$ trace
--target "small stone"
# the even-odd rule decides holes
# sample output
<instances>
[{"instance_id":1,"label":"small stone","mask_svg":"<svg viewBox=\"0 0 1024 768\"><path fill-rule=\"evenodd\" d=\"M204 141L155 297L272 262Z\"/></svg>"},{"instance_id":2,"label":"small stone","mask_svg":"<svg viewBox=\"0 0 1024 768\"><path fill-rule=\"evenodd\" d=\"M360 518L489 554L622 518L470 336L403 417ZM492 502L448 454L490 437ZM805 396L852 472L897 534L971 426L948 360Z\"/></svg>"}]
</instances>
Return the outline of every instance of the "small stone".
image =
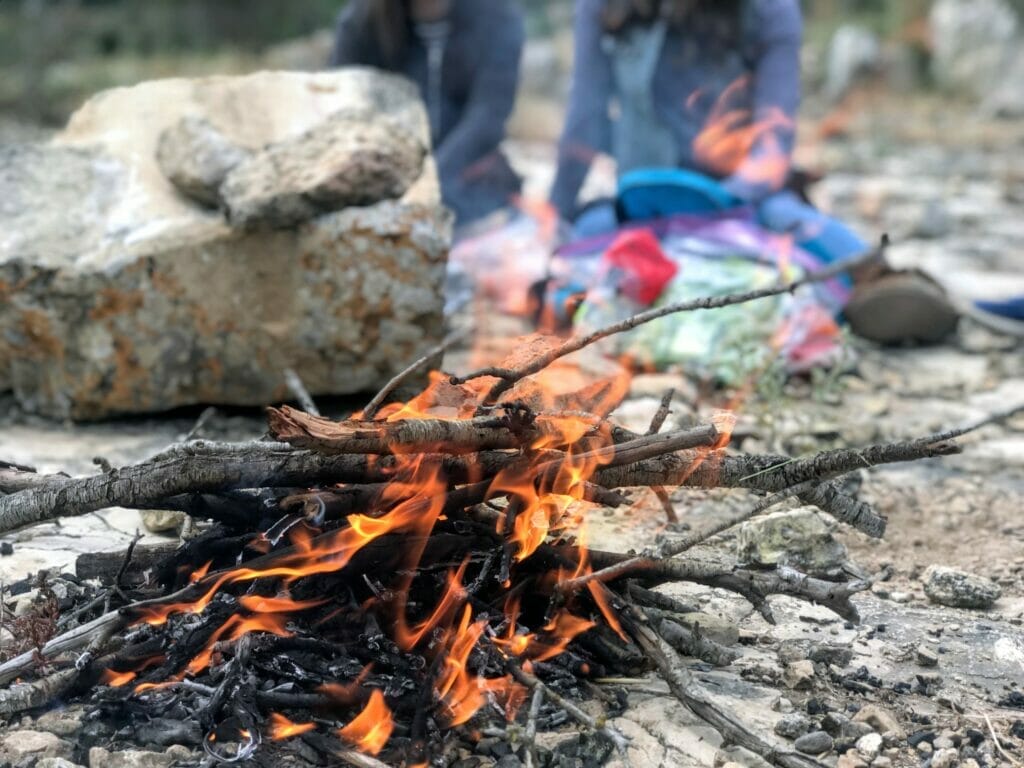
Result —
<instances>
[{"instance_id":1,"label":"small stone","mask_svg":"<svg viewBox=\"0 0 1024 768\"><path fill-rule=\"evenodd\" d=\"M780 697L773 702L772 706L772 710L783 714L788 714L794 712L794 706L791 700L784 697Z\"/></svg>"},{"instance_id":2,"label":"small stone","mask_svg":"<svg viewBox=\"0 0 1024 768\"><path fill-rule=\"evenodd\" d=\"M3 541L5 542L0 542L0 555L5 556L9 556L14 554L14 546L9 542Z\"/></svg>"},{"instance_id":3,"label":"small stone","mask_svg":"<svg viewBox=\"0 0 1024 768\"><path fill-rule=\"evenodd\" d=\"M893 602L899 604L906 604L912 601L912 596L910 593L899 591L895 591L890 594L889 599Z\"/></svg>"},{"instance_id":4,"label":"small stone","mask_svg":"<svg viewBox=\"0 0 1024 768\"><path fill-rule=\"evenodd\" d=\"M822 719L822 729L837 739L855 741L865 735L874 731L867 723L854 722L845 715L837 712L828 712Z\"/></svg>"},{"instance_id":5,"label":"small stone","mask_svg":"<svg viewBox=\"0 0 1024 768\"><path fill-rule=\"evenodd\" d=\"M796 739L810 732L813 728L813 724L811 720L805 716L800 714L789 714L777 721L774 727L774 732L778 735L790 739Z\"/></svg>"},{"instance_id":6,"label":"small stone","mask_svg":"<svg viewBox=\"0 0 1024 768\"><path fill-rule=\"evenodd\" d=\"M56 757L50 757L48 758L44 758L37 761L34 768L85 768L64 758Z\"/></svg>"},{"instance_id":7,"label":"small stone","mask_svg":"<svg viewBox=\"0 0 1024 768\"><path fill-rule=\"evenodd\" d=\"M932 758L931 764L932 768L952 768L958 761L959 755L956 749L950 748L936 750Z\"/></svg>"},{"instance_id":8,"label":"small stone","mask_svg":"<svg viewBox=\"0 0 1024 768\"><path fill-rule=\"evenodd\" d=\"M853 654L851 649L843 646L827 645L824 644L813 647L809 653L809 657L813 662L836 666L841 669L849 665L852 660Z\"/></svg>"},{"instance_id":9,"label":"small stone","mask_svg":"<svg viewBox=\"0 0 1024 768\"><path fill-rule=\"evenodd\" d=\"M182 746L174 746L162 753L137 750L130 750L119 752L112 752L100 747L94 747L89 750L89 768L168 768L176 762L189 760L193 758L193 753L188 749Z\"/></svg>"},{"instance_id":10,"label":"small stone","mask_svg":"<svg viewBox=\"0 0 1024 768\"><path fill-rule=\"evenodd\" d=\"M892 764L892 759L888 757L884 756L878 756L872 763L872 768L891 768Z\"/></svg>"},{"instance_id":11,"label":"small stone","mask_svg":"<svg viewBox=\"0 0 1024 768\"><path fill-rule=\"evenodd\" d=\"M925 756L931 755L933 751L933 747L930 743L926 741L922 741L916 746L916 750L921 754Z\"/></svg>"},{"instance_id":12,"label":"small stone","mask_svg":"<svg viewBox=\"0 0 1024 768\"><path fill-rule=\"evenodd\" d=\"M949 691L940 693L936 697L937 703L957 713L965 713L965 708L961 694L954 692Z\"/></svg>"},{"instance_id":13,"label":"small stone","mask_svg":"<svg viewBox=\"0 0 1024 768\"><path fill-rule=\"evenodd\" d=\"M931 648L925 645L921 645L917 647L916 656L917 663L921 666L926 667L936 667L939 663L939 657L937 652Z\"/></svg>"},{"instance_id":14,"label":"small stone","mask_svg":"<svg viewBox=\"0 0 1024 768\"><path fill-rule=\"evenodd\" d=\"M839 756L836 764L836 768L867 768L868 764L858 752L856 749L850 749Z\"/></svg>"},{"instance_id":15,"label":"small stone","mask_svg":"<svg viewBox=\"0 0 1024 768\"><path fill-rule=\"evenodd\" d=\"M739 557L746 562L764 566L789 565L809 574L826 572L843 564L847 559L847 548L833 536L831 527L815 509L803 508L796 510L771 514L743 524L737 535L737 548Z\"/></svg>"},{"instance_id":16,"label":"small stone","mask_svg":"<svg viewBox=\"0 0 1024 768\"><path fill-rule=\"evenodd\" d=\"M931 742L935 740L936 734L932 731L922 730L912 734L906 739L909 746L916 748L921 742Z\"/></svg>"},{"instance_id":17,"label":"small stone","mask_svg":"<svg viewBox=\"0 0 1024 768\"><path fill-rule=\"evenodd\" d=\"M521 768L522 764L518 757L513 754L508 754L499 759L496 764L495 768Z\"/></svg>"},{"instance_id":18,"label":"small stone","mask_svg":"<svg viewBox=\"0 0 1024 768\"><path fill-rule=\"evenodd\" d=\"M804 660L808 658L808 652L803 645L798 643L782 643L777 652L777 656L780 662L785 665L790 663Z\"/></svg>"},{"instance_id":19,"label":"small stone","mask_svg":"<svg viewBox=\"0 0 1024 768\"><path fill-rule=\"evenodd\" d=\"M73 737L78 735L82 727L83 710L79 708L63 707L43 714L38 717L33 725L34 730L45 731L61 737Z\"/></svg>"},{"instance_id":20,"label":"small stone","mask_svg":"<svg viewBox=\"0 0 1024 768\"><path fill-rule=\"evenodd\" d=\"M906 738L905 732L893 715L886 710L876 705L870 704L861 708L853 718L853 722L860 722L868 724L884 737L890 736L901 741Z\"/></svg>"},{"instance_id":21,"label":"small stone","mask_svg":"<svg viewBox=\"0 0 1024 768\"><path fill-rule=\"evenodd\" d=\"M35 759L50 757L69 757L73 751L71 745L51 733L33 730L18 730L5 733L0 740L0 764L6 763L15 764L23 762L31 762Z\"/></svg>"},{"instance_id":22,"label":"small stone","mask_svg":"<svg viewBox=\"0 0 1024 768\"><path fill-rule=\"evenodd\" d=\"M787 687L794 690L805 690L812 687L815 675L813 662L806 660L788 663L784 672L784 681Z\"/></svg>"},{"instance_id":23,"label":"small stone","mask_svg":"<svg viewBox=\"0 0 1024 768\"><path fill-rule=\"evenodd\" d=\"M880 754L883 742L882 736L877 733L872 733L861 737L856 744L856 749L866 760L871 761Z\"/></svg>"},{"instance_id":24,"label":"small stone","mask_svg":"<svg viewBox=\"0 0 1024 768\"><path fill-rule=\"evenodd\" d=\"M141 512L143 524L147 530L153 533L162 533L172 531L177 531L184 523L185 515L183 512L162 510L147 510Z\"/></svg>"},{"instance_id":25,"label":"small stone","mask_svg":"<svg viewBox=\"0 0 1024 768\"><path fill-rule=\"evenodd\" d=\"M1002 592L998 584L988 579L969 573L950 568L933 565L928 568L923 577L925 593L932 602L946 606L971 609L985 609L991 607L1001 596Z\"/></svg>"},{"instance_id":26,"label":"small stone","mask_svg":"<svg viewBox=\"0 0 1024 768\"><path fill-rule=\"evenodd\" d=\"M235 145L207 120L196 115L188 115L163 131L158 138L156 159L162 173L180 192L204 205L215 207L219 204L218 190L229 172L249 155L248 151Z\"/></svg>"},{"instance_id":27,"label":"small stone","mask_svg":"<svg viewBox=\"0 0 1024 768\"><path fill-rule=\"evenodd\" d=\"M734 646L739 640L739 630L735 623L725 618L712 614L700 612L679 614L679 621L689 629L699 629L699 633L704 637L724 646Z\"/></svg>"},{"instance_id":28,"label":"small stone","mask_svg":"<svg viewBox=\"0 0 1024 768\"><path fill-rule=\"evenodd\" d=\"M943 682L942 675L935 673L918 673L916 676L918 683L917 690L923 695L930 696L934 696L941 687Z\"/></svg>"},{"instance_id":29,"label":"small stone","mask_svg":"<svg viewBox=\"0 0 1024 768\"><path fill-rule=\"evenodd\" d=\"M936 750L950 749L954 747L954 742L948 735L939 735L933 743L933 748Z\"/></svg>"},{"instance_id":30,"label":"small stone","mask_svg":"<svg viewBox=\"0 0 1024 768\"><path fill-rule=\"evenodd\" d=\"M960 764L960 768L980 768L979 764L976 760L972 758L965 759L967 760L962 760Z\"/></svg>"},{"instance_id":31,"label":"small stone","mask_svg":"<svg viewBox=\"0 0 1024 768\"><path fill-rule=\"evenodd\" d=\"M818 755L826 753L832 750L834 742L831 736L823 731L816 731L802 736L795 741L794 746L797 751L805 754Z\"/></svg>"}]
</instances>

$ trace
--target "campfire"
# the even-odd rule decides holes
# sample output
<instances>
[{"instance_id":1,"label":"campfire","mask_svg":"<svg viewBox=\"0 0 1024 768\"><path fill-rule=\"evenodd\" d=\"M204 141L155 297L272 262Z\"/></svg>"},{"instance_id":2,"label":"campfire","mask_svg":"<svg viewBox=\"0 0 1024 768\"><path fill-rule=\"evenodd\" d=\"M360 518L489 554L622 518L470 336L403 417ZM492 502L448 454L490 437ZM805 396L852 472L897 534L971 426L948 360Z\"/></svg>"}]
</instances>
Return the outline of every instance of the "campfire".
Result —
<instances>
[{"instance_id":1,"label":"campfire","mask_svg":"<svg viewBox=\"0 0 1024 768\"><path fill-rule=\"evenodd\" d=\"M680 701L736 743L782 766L818 765L809 757L777 748L704 695L679 654L724 667L734 654L681 617L696 609L655 589L668 582L690 582L738 593L772 621L771 596L785 595L820 604L852 623L859 617L850 596L871 586L869 580L823 580L786 567L758 571L706 545L711 538L794 497L871 536L882 536L886 522L865 503L845 494L837 479L864 466L954 454L960 430L909 441L798 458L730 452L733 417L724 411L706 423L663 433L673 394L669 392L645 435L629 431L609 418L629 387L621 375L587 382L572 374L564 358L598 340L672 312L715 308L794 290L793 282L752 293L660 308L582 337L527 340L506 363L460 378L433 372L429 386L408 402L383 405L391 391L435 355L430 354L391 383L362 413L340 422L288 407L269 409L269 438L241 445L188 441L144 462L90 477L40 476L26 468L0 468L0 531L111 506L181 510L215 524L161 559L130 550L104 561L102 586L90 586L71 607L48 601L47 613L30 616L0 667L0 714L5 716L70 700L86 701L96 717L125 730L154 719L197 731L210 761L275 763L287 754L315 764L339 759L354 766L450 764L464 744L499 737L529 766L542 764L536 734L572 720L593 734L600 755L627 751L629 741L610 722L626 703L613 679L657 672ZM755 497L739 515L641 552L613 553L587 546L587 519L595 510L631 504L623 489L650 489L663 501L670 520L676 514L666 488L747 488ZM840 268L804 280L828 279Z\"/></svg>"}]
</instances>

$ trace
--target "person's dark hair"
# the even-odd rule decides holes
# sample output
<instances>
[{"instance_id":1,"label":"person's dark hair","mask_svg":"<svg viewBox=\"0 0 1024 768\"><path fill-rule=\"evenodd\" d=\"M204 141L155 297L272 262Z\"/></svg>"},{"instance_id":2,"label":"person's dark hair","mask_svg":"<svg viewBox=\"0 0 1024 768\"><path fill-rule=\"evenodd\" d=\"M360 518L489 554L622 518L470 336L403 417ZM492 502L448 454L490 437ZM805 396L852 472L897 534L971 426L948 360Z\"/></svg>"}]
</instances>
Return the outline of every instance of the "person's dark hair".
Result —
<instances>
[{"instance_id":1,"label":"person's dark hair","mask_svg":"<svg viewBox=\"0 0 1024 768\"><path fill-rule=\"evenodd\" d=\"M634 23L649 23L658 18L664 18L671 28L694 28L701 37L732 43L740 37L744 0L604 0L602 20L604 26L608 31L615 33Z\"/></svg>"},{"instance_id":2,"label":"person's dark hair","mask_svg":"<svg viewBox=\"0 0 1024 768\"><path fill-rule=\"evenodd\" d=\"M410 23L409 0L350 0L358 23L359 30L356 37L370 55L368 59L385 69L396 70L401 68L405 60L410 42Z\"/></svg>"},{"instance_id":3,"label":"person's dark hair","mask_svg":"<svg viewBox=\"0 0 1024 768\"><path fill-rule=\"evenodd\" d=\"M397 68L401 66L407 54L409 43L409 0L370 0L372 31L385 64L390 68Z\"/></svg>"}]
</instances>

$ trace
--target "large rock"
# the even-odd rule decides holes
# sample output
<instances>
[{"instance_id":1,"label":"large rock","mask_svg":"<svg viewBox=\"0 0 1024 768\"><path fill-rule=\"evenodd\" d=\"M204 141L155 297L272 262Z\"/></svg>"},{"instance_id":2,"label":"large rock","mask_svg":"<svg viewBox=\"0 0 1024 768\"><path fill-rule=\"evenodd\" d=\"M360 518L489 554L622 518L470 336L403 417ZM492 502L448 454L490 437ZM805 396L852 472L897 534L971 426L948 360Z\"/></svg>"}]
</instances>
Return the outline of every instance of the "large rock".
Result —
<instances>
[{"instance_id":1,"label":"large rock","mask_svg":"<svg viewBox=\"0 0 1024 768\"><path fill-rule=\"evenodd\" d=\"M836 31L829 46L826 75L824 90L826 97L833 101L840 101L860 79L877 71L880 67L881 49L878 37L867 28L854 24L845 24Z\"/></svg>"},{"instance_id":2,"label":"large rock","mask_svg":"<svg viewBox=\"0 0 1024 768\"><path fill-rule=\"evenodd\" d=\"M301 136L272 146L241 161L228 172L218 193L232 225L247 229L261 227L290 228L324 213L348 207L369 205L382 200L399 198L420 175L426 150L423 140L392 118L374 116L368 120L364 112L337 115Z\"/></svg>"},{"instance_id":3,"label":"large rock","mask_svg":"<svg viewBox=\"0 0 1024 768\"><path fill-rule=\"evenodd\" d=\"M998 584L986 578L944 566L932 565L926 571L923 577L925 592L930 601L946 606L973 609L988 609L1001 597L1001 589Z\"/></svg>"},{"instance_id":4,"label":"large rock","mask_svg":"<svg viewBox=\"0 0 1024 768\"><path fill-rule=\"evenodd\" d=\"M262 404L288 396L283 371L294 368L311 394L341 394L374 390L437 342L442 332L442 286L451 222L442 205L433 161L425 154L430 129L412 84L395 77L358 69L319 74L261 73L249 76L157 81L101 93L87 103L52 143L0 148L0 360L0 389L12 388L25 408L52 416L91 419L122 413L157 411L193 403ZM183 195L161 170L156 158L159 138L188 117L206 122L220 141L252 158L274 154L282 145L348 125L361 114L369 126L400 125L404 130L362 131L359 146L382 156L419 157L418 179L410 171L411 161L374 190L380 202L367 195L350 207L353 197L321 198L287 229L249 231L232 227L223 215ZM315 189L325 179L319 158L307 155L307 176Z\"/></svg>"},{"instance_id":5,"label":"large rock","mask_svg":"<svg viewBox=\"0 0 1024 768\"><path fill-rule=\"evenodd\" d=\"M933 73L938 84L945 88L978 97L987 97L995 83L1002 82L1007 66L1020 45L1017 15L1007 0L936 0L931 10L930 25L933 44Z\"/></svg>"},{"instance_id":6,"label":"large rock","mask_svg":"<svg viewBox=\"0 0 1024 768\"><path fill-rule=\"evenodd\" d=\"M816 510L808 507L764 516L743 524L738 532L736 545L738 555L743 561L762 566L788 565L810 574L825 573L842 565L847 559L847 551L844 545L833 536L832 527Z\"/></svg>"}]
</instances>

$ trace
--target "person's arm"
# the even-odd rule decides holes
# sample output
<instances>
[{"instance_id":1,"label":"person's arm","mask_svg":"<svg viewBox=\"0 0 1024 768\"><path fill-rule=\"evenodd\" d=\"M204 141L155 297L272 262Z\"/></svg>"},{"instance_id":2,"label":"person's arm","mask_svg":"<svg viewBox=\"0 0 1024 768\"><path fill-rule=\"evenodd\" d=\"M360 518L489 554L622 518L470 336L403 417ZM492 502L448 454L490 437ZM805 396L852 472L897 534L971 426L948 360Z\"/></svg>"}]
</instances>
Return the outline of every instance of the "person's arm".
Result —
<instances>
[{"instance_id":1,"label":"person's arm","mask_svg":"<svg viewBox=\"0 0 1024 768\"><path fill-rule=\"evenodd\" d=\"M550 196L550 201L564 218L570 218L576 207L577 197L595 156L610 145L611 124L608 111L613 88L613 78L610 58L602 45L604 31L601 21L602 0L577 0L575 9L573 74L568 113L559 146L557 172Z\"/></svg>"},{"instance_id":2,"label":"person's arm","mask_svg":"<svg viewBox=\"0 0 1024 768\"><path fill-rule=\"evenodd\" d=\"M366 50L365 46L366 38L370 31L367 22L368 16L366 3L362 0L350 0L339 14L336 23L334 41L329 62L329 67L334 68L352 65L369 64L365 57Z\"/></svg>"},{"instance_id":3,"label":"person's arm","mask_svg":"<svg viewBox=\"0 0 1024 768\"><path fill-rule=\"evenodd\" d=\"M753 80L753 122L763 128L747 157L733 175L723 182L727 190L744 201L756 201L782 188L790 171L796 132L796 121L801 95L800 72L800 52L803 28L799 0L761 0L757 5L757 20L760 37Z\"/></svg>"},{"instance_id":4,"label":"person's arm","mask_svg":"<svg viewBox=\"0 0 1024 768\"><path fill-rule=\"evenodd\" d=\"M506 123L514 107L519 79L519 69L525 34L523 19L517 9L509 4L489 25L477 28L486 31L486 38L475 42L487 51L479 71L475 74L464 113L435 150L435 157L441 179L463 180L461 175L471 171L472 164L496 148L505 137Z\"/></svg>"}]
</instances>

